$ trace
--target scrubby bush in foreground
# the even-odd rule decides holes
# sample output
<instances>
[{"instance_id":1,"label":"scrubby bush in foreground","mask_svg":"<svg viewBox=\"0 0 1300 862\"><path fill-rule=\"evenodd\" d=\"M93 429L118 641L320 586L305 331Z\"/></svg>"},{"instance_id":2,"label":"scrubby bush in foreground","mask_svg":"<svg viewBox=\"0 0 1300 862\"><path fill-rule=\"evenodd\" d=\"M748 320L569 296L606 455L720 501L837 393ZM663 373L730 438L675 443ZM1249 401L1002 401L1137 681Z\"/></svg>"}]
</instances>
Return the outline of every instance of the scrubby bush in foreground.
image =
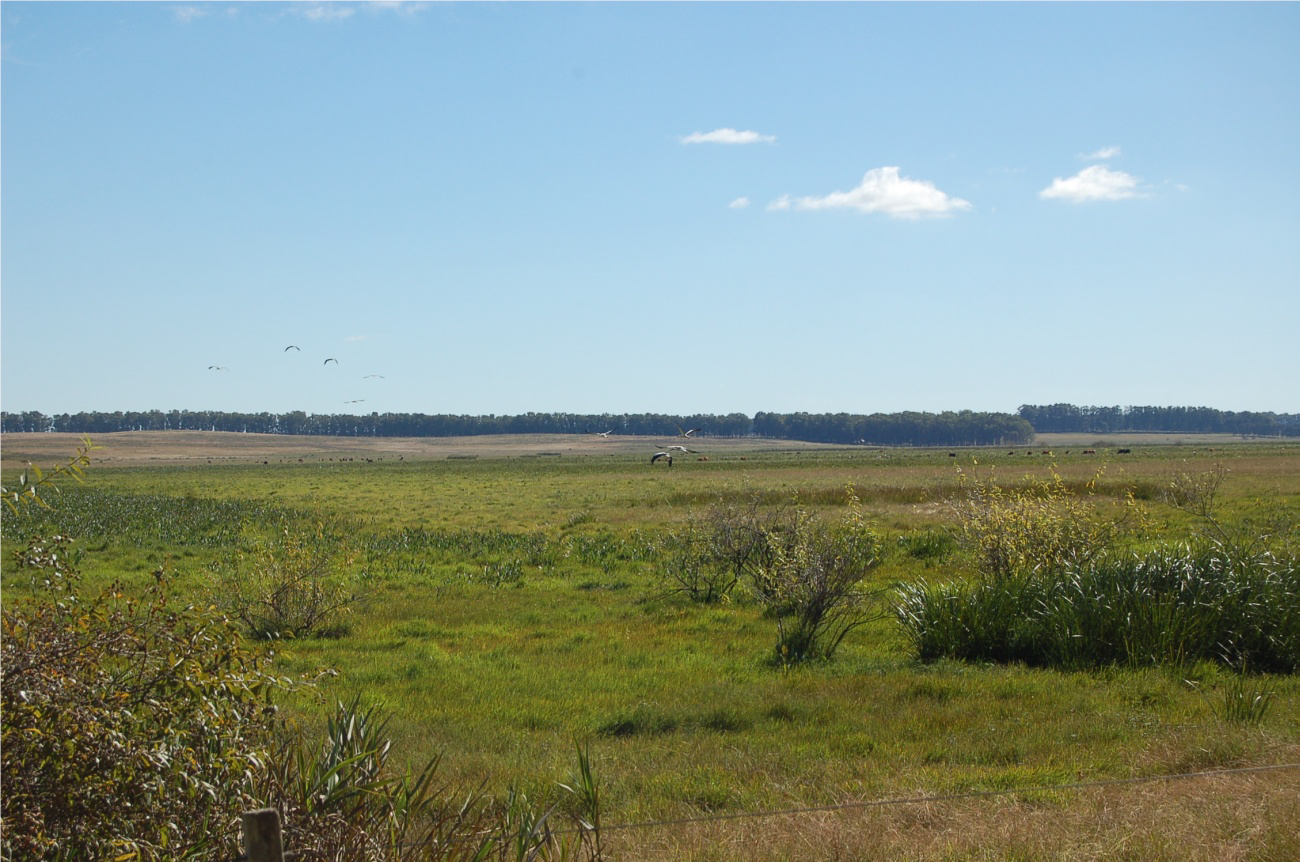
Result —
<instances>
[{"instance_id":1,"label":"scrubby bush in foreground","mask_svg":"<svg viewBox=\"0 0 1300 862\"><path fill-rule=\"evenodd\" d=\"M81 596L79 573L71 561L69 539L34 539L16 555L21 566L33 572L37 594L5 605L3 612L0 743L3 759L3 857L9 859L178 858L205 854L234 839L239 811L254 805L251 777L259 773L275 718L268 694L288 684L266 670L263 655L244 648L233 625L208 610L174 601L162 570L140 598L128 596L115 584L93 598Z\"/></svg>"}]
</instances>

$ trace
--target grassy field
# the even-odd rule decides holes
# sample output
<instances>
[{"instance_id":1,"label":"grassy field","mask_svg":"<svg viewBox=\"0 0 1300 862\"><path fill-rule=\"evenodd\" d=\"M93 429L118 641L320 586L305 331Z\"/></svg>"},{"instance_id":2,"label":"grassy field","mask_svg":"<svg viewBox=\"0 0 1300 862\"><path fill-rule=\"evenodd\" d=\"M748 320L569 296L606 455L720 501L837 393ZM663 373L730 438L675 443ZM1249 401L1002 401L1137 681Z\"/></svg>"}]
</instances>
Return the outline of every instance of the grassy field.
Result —
<instances>
[{"instance_id":1,"label":"grassy field","mask_svg":"<svg viewBox=\"0 0 1300 862\"><path fill-rule=\"evenodd\" d=\"M1093 480L1098 505L1117 506L1131 493L1145 514L1131 541L1138 547L1186 539L1197 524L1161 501L1174 475L1227 468L1219 499L1226 518L1268 521L1294 533L1300 504L1300 444L1227 439L1042 438L1030 449L898 450L743 440L564 437L368 440L177 433L104 435L83 487L64 482L51 524L78 537L89 579L141 581L162 564L195 599L219 598L219 568L251 533L289 512L298 520L339 519L364 589L342 636L282 642L278 662L287 673L334 668L324 700L361 695L393 712L396 749L413 764L441 755L444 778L460 787L521 788L537 800L559 799L554 782L568 778L575 738L588 743L606 795L606 824L676 823L614 830L609 837L616 854L627 859L1287 859L1300 857L1300 768L1131 784L1117 781L1300 762L1300 681L1293 677L1247 678L1247 684L1272 693L1271 707L1259 724L1225 720L1234 674L1208 663L1172 669L1108 668L1083 672L917 660L890 614L854 632L831 662L786 667L774 659L775 623L741 591L728 603L705 606L668 593L662 565L668 544L719 500L776 507L794 500L831 518L841 515L850 484L888 551L872 585L968 577L971 562L959 552L926 554L915 537L951 534L959 473L1010 487L1057 472L1074 488ZM47 467L76 451L74 435L4 435L5 478L25 459ZM6 530L3 587L8 596L26 589L8 557L16 534ZM700 451L651 467L649 453L681 441ZM318 721L324 706L306 698L289 706L306 721Z\"/></svg>"}]
</instances>

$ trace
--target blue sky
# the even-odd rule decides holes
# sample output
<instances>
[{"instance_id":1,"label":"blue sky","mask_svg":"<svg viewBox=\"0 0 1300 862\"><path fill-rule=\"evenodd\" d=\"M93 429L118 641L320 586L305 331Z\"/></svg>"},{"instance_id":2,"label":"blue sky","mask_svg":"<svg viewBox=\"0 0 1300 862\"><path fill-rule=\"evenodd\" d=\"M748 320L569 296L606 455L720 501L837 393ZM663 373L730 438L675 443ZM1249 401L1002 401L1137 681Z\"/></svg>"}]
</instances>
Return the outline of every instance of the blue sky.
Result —
<instances>
[{"instance_id":1,"label":"blue sky","mask_svg":"<svg viewBox=\"0 0 1300 862\"><path fill-rule=\"evenodd\" d=\"M774 3L6 3L0 4L3 46L0 397L4 411L189 410L515 414L531 411L637 413L1013 411L1021 404L1170 405L1300 413L1300 4Z\"/></svg>"}]
</instances>

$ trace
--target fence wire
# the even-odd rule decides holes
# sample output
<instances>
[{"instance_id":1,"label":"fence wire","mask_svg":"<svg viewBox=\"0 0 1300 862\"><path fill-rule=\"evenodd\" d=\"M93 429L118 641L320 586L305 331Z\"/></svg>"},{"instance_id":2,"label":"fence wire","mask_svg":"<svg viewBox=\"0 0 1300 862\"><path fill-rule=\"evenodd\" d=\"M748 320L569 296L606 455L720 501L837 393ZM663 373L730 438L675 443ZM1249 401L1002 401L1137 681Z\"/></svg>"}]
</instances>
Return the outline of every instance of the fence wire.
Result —
<instances>
[{"instance_id":1,"label":"fence wire","mask_svg":"<svg viewBox=\"0 0 1300 862\"><path fill-rule=\"evenodd\" d=\"M1033 785L991 790L972 790L946 794L866 800L782 809L700 815L688 817L610 825L602 825L601 834L615 832L750 819L755 819L907 805L930 804L1031 793L1060 792L1218 777L1264 773L1300 769L1300 762L1250 767L1244 767L1160 775L1072 782L1052 785ZM592 830L577 828L547 829L551 836L573 835ZM401 845L405 850L422 846L426 841ZM471 839L451 839L448 844Z\"/></svg>"}]
</instances>

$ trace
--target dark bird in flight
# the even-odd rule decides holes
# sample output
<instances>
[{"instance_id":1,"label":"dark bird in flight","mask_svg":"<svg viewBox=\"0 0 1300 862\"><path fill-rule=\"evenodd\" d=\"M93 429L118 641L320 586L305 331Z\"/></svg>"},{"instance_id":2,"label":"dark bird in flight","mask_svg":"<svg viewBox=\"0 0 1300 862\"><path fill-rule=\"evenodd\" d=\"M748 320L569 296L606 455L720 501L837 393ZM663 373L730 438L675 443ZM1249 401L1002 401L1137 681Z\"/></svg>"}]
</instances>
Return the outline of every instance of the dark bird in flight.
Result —
<instances>
[{"instance_id":1,"label":"dark bird in flight","mask_svg":"<svg viewBox=\"0 0 1300 862\"><path fill-rule=\"evenodd\" d=\"M384 377L383 375L373 374L368 375L364 375L363 379L375 378L379 378L383 379Z\"/></svg>"},{"instance_id":2,"label":"dark bird in flight","mask_svg":"<svg viewBox=\"0 0 1300 862\"><path fill-rule=\"evenodd\" d=\"M225 371L229 368L223 366L212 365L208 367L210 371L211 370Z\"/></svg>"},{"instance_id":3,"label":"dark bird in flight","mask_svg":"<svg viewBox=\"0 0 1300 862\"><path fill-rule=\"evenodd\" d=\"M323 364L327 364L331 362L338 364L338 363L337 359L333 358L326 358L328 359L324 360Z\"/></svg>"},{"instance_id":4,"label":"dark bird in flight","mask_svg":"<svg viewBox=\"0 0 1300 862\"><path fill-rule=\"evenodd\" d=\"M667 452L658 452L651 456L651 465L655 464L659 459L666 459L668 466L672 467L672 456Z\"/></svg>"},{"instance_id":5,"label":"dark bird in flight","mask_svg":"<svg viewBox=\"0 0 1300 862\"><path fill-rule=\"evenodd\" d=\"M351 400L343 402L346 404L362 403L365 399L354 399L356 400Z\"/></svg>"},{"instance_id":6,"label":"dark bird in flight","mask_svg":"<svg viewBox=\"0 0 1300 862\"><path fill-rule=\"evenodd\" d=\"M301 352L300 348L296 345L291 344L285 348L285 352L286 352L291 349L300 351Z\"/></svg>"}]
</instances>

